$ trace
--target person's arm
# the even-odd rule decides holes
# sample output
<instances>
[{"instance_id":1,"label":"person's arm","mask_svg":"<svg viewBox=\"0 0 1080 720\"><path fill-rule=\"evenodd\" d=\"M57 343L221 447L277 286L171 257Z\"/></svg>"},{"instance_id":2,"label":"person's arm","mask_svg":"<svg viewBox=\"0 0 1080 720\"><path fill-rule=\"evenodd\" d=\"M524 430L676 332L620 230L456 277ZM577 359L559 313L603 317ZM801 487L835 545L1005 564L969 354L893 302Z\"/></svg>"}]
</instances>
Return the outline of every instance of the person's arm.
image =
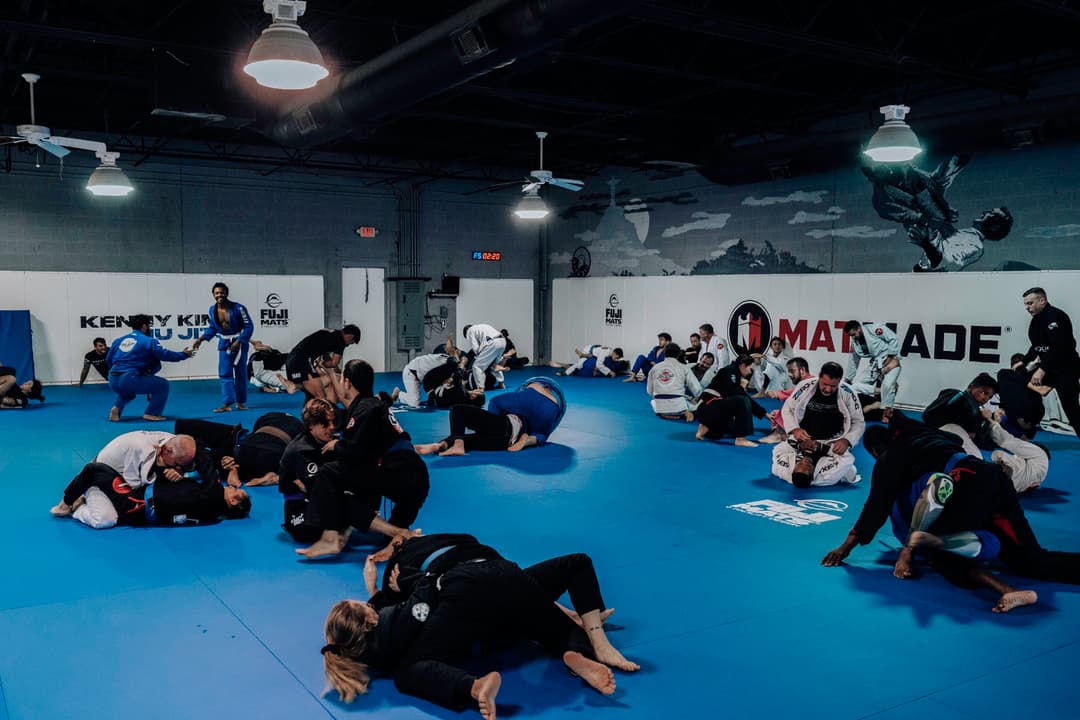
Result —
<instances>
[{"instance_id":1,"label":"person's arm","mask_svg":"<svg viewBox=\"0 0 1080 720\"><path fill-rule=\"evenodd\" d=\"M236 341L234 341L242 344L250 341L254 331L254 324L246 307L242 304L236 303L241 319L242 328Z\"/></svg>"},{"instance_id":2,"label":"person's arm","mask_svg":"<svg viewBox=\"0 0 1080 720\"><path fill-rule=\"evenodd\" d=\"M165 361L176 362L185 360L191 357L194 353L193 348L187 348L183 351L174 351L163 347L155 338L151 338L151 353L153 357L160 361Z\"/></svg>"},{"instance_id":3,"label":"person's arm","mask_svg":"<svg viewBox=\"0 0 1080 720\"><path fill-rule=\"evenodd\" d=\"M696 398L700 396L703 390L702 384L688 367L686 373L685 373L687 389L691 398Z\"/></svg>"},{"instance_id":4,"label":"person's arm","mask_svg":"<svg viewBox=\"0 0 1080 720\"><path fill-rule=\"evenodd\" d=\"M857 374L862 358L858 353L853 350L849 356L847 368L843 380L849 383L853 381Z\"/></svg>"},{"instance_id":5,"label":"person's arm","mask_svg":"<svg viewBox=\"0 0 1080 720\"><path fill-rule=\"evenodd\" d=\"M89 372L91 365L90 361L84 359L84 363L82 368L80 377L78 383L80 387L84 384Z\"/></svg>"},{"instance_id":6,"label":"person's arm","mask_svg":"<svg viewBox=\"0 0 1080 720\"><path fill-rule=\"evenodd\" d=\"M649 372L646 378L646 392L650 397L654 396L656 391L655 379L655 372L659 365L655 365Z\"/></svg>"},{"instance_id":7,"label":"person's arm","mask_svg":"<svg viewBox=\"0 0 1080 720\"><path fill-rule=\"evenodd\" d=\"M837 390L841 393L840 399L846 409L845 418L846 430L841 439L847 442L847 447L841 451L836 448L840 441L833 443L832 450L834 454L841 454L857 444L860 440L865 429L865 419L857 393L849 387L842 387Z\"/></svg>"}]
</instances>

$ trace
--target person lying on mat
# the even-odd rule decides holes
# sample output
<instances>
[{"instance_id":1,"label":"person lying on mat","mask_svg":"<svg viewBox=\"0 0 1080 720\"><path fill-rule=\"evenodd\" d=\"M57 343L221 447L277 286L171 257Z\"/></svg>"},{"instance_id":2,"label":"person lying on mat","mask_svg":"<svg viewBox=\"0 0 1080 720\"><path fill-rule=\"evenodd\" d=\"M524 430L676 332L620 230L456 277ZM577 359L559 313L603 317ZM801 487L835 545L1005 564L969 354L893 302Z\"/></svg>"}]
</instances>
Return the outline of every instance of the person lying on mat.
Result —
<instances>
[{"instance_id":1,"label":"person lying on mat","mask_svg":"<svg viewBox=\"0 0 1080 720\"><path fill-rule=\"evenodd\" d=\"M410 538L391 552L389 567L404 568L383 582L398 585L400 592L392 598L376 591L370 603L347 599L332 606L325 624L324 669L328 682L347 704L368 690L372 673L393 678L398 690L450 708L477 707L485 720L494 720L501 677L496 670L477 677L457 666L477 643L493 650L524 639L536 642L597 691L609 696L616 689L612 668L632 673L640 668L612 646L603 629L602 614L605 608L592 560L584 553L557 557L523 569L469 535L435 535ZM579 625L553 602L567 590L583 624ZM375 557L365 563L365 580L370 591L375 587Z\"/></svg>"},{"instance_id":2,"label":"person lying on mat","mask_svg":"<svg viewBox=\"0 0 1080 720\"><path fill-rule=\"evenodd\" d=\"M548 378L534 376L514 391L501 394L490 401L487 410L471 405L456 405L450 408L450 435L439 442L415 445L415 450L422 455L438 453L442 456L464 455L468 450L506 450L512 452L543 444L560 423L566 411L565 399L559 384Z\"/></svg>"},{"instance_id":3,"label":"person lying on mat","mask_svg":"<svg viewBox=\"0 0 1080 720\"><path fill-rule=\"evenodd\" d=\"M131 487L113 467L102 463L88 463L65 489L62 501L50 511L56 517L71 517L95 529L108 529L118 524L131 526L154 525L180 525L213 522L220 518L239 519L249 515L251 504L250 498L244 489L214 482L204 482L192 477L180 476L176 479L162 479L154 483Z\"/></svg>"},{"instance_id":4,"label":"person lying on mat","mask_svg":"<svg viewBox=\"0 0 1080 720\"><path fill-rule=\"evenodd\" d=\"M14 367L0 365L0 409L25 408L32 398L44 403L45 398L42 392L42 385L40 381L33 379L19 384L16 380L16 371Z\"/></svg>"}]
</instances>

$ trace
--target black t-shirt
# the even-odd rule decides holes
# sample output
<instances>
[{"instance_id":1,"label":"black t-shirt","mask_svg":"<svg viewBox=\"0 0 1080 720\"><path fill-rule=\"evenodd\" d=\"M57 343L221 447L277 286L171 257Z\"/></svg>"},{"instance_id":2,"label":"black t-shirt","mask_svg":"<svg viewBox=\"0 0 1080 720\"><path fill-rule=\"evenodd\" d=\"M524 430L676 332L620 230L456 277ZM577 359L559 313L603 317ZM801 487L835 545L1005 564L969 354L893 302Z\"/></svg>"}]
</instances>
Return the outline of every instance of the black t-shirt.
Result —
<instances>
[{"instance_id":1,"label":"black t-shirt","mask_svg":"<svg viewBox=\"0 0 1080 720\"><path fill-rule=\"evenodd\" d=\"M1040 366L1053 380L1054 375L1062 375L1066 377L1073 377L1080 373L1080 360L1076 348L1076 342L1070 318L1064 311L1048 304L1040 313L1032 318L1028 332L1031 347L1024 360L1030 363L1037 355L1040 359Z\"/></svg>"},{"instance_id":2,"label":"black t-shirt","mask_svg":"<svg viewBox=\"0 0 1080 720\"><path fill-rule=\"evenodd\" d=\"M842 434L844 426L844 417L838 406L839 390L826 397L819 386L806 405L804 414L799 426L808 433L812 438L821 440L834 438Z\"/></svg>"},{"instance_id":3,"label":"black t-shirt","mask_svg":"<svg viewBox=\"0 0 1080 720\"><path fill-rule=\"evenodd\" d=\"M293 348L291 355L311 359L319 357L329 353L343 355L346 345L345 338L341 331L324 329L315 332L305 338Z\"/></svg>"},{"instance_id":4,"label":"black t-shirt","mask_svg":"<svg viewBox=\"0 0 1080 720\"><path fill-rule=\"evenodd\" d=\"M108 379L108 374L109 366L107 360L107 353L99 355L95 350L90 350L84 357L85 364L91 365L103 378Z\"/></svg>"}]
</instances>

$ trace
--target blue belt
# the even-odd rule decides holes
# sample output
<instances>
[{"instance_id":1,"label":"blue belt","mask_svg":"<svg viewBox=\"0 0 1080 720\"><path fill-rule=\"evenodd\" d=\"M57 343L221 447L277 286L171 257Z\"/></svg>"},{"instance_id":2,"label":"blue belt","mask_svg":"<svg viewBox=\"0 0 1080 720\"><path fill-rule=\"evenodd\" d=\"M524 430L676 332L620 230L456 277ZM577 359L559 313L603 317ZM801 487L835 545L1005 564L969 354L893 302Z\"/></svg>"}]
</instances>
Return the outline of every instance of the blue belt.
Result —
<instances>
[{"instance_id":1,"label":"blue belt","mask_svg":"<svg viewBox=\"0 0 1080 720\"><path fill-rule=\"evenodd\" d=\"M441 548L430 555L423 562L420 567L421 572L426 572L433 562L440 557L456 547L458 546L456 544Z\"/></svg>"},{"instance_id":2,"label":"blue belt","mask_svg":"<svg viewBox=\"0 0 1080 720\"><path fill-rule=\"evenodd\" d=\"M145 503L144 510L148 523L157 523L157 518L153 500L154 484L150 482L146 487L143 498Z\"/></svg>"},{"instance_id":3,"label":"blue belt","mask_svg":"<svg viewBox=\"0 0 1080 720\"><path fill-rule=\"evenodd\" d=\"M297 492L284 495L283 500L286 502L306 499L306 495L301 492Z\"/></svg>"}]
</instances>

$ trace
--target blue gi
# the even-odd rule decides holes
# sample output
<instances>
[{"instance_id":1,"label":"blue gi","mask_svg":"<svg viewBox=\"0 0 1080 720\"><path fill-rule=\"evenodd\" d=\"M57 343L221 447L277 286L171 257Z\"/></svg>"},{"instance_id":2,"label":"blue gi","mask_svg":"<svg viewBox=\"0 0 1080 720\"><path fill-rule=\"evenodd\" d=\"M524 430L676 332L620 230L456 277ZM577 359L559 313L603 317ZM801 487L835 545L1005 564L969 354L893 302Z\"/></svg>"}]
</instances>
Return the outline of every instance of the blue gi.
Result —
<instances>
[{"instance_id":1,"label":"blue gi","mask_svg":"<svg viewBox=\"0 0 1080 720\"><path fill-rule=\"evenodd\" d=\"M638 355L631 369L632 374L636 375L639 371L647 375L652 368L665 359L664 349L657 344L647 355Z\"/></svg>"},{"instance_id":2,"label":"blue gi","mask_svg":"<svg viewBox=\"0 0 1080 720\"><path fill-rule=\"evenodd\" d=\"M543 444L560 423L566 411L566 405L562 390L552 379L544 377L535 377L529 379L514 391L501 394L491 399L488 404L488 411L493 413L518 415L526 424L525 431L536 437L538 444ZM547 388L556 399L555 404L534 389L527 387L534 382Z\"/></svg>"},{"instance_id":3,"label":"blue gi","mask_svg":"<svg viewBox=\"0 0 1080 720\"><path fill-rule=\"evenodd\" d=\"M145 414L160 416L168 399L169 385L167 380L156 375L161 368L161 361L177 362L188 359L188 355L183 352L169 350L161 346L156 339L137 330L114 340L107 355L107 361L110 367L109 386L116 394L114 405L121 413L127 403L137 395L148 394L150 400Z\"/></svg>"},{"instance_id":4,"label":"blue gi","mask_svg":"<svg viewBox=\"0 0 1080 720\"><path fill-rule=\"evenodd\" d=\"M253 333L254 326L247 308L242 304L230 301L228 323L230 329L226 331L218 322L216 312L217 308L216 304L209 307L209 327L201 334L200 341L206 341L218 335L219 365L218 369L224 406L246 403L248 376L247 363L249 348L249 341ZM230 352L230 346L235 341L239 342L238 351Z\"/></svg>"}]
</instances>

